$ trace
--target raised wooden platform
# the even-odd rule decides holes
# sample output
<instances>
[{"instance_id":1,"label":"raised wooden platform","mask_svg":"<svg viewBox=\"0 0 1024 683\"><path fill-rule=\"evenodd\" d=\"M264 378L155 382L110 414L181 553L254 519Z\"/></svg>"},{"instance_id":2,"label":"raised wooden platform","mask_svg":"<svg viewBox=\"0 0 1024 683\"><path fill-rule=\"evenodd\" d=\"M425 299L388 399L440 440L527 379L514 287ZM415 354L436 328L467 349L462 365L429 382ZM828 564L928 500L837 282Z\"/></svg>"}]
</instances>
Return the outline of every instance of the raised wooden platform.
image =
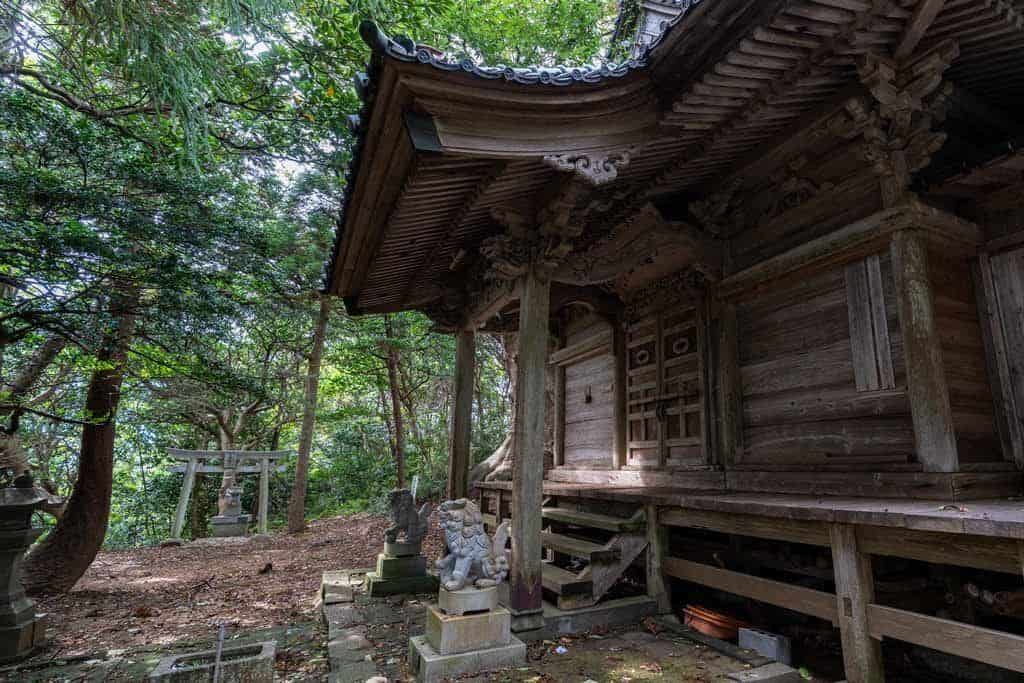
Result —
<instances>
[{"instance_id":1,"label":"raised wooden platform","mask_svg":"<svg viewBox=\"0 0 1024 683\"><path fill-rule=\"evenodd\" d=\"M792 520L855 524L902 528L925 531L1007 538L1024 540L1024 497L992 498L961 503L883 498L795 495L767 493L741 493L694 491L661 487L637 487L557 483L544 481L544 492L546 496L600 500L746 515ZM483 490L510 491L510 482L485 482L478 485Z\"/></svg>"}]
</instances>

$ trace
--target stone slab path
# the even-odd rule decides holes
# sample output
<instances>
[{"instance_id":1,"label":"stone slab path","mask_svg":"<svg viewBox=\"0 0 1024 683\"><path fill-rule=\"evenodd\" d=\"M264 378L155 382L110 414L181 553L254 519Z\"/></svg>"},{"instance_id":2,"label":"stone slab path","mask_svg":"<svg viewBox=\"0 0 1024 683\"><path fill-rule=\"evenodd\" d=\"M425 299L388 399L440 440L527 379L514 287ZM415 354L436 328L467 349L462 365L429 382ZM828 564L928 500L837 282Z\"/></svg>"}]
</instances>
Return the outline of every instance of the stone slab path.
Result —
<instances>
[{"instance_id":1,"label":"stone slab path","mask_svg":"<svg viewBox=\"0 0 1024 683\"><path fill-rule=\"evenodd\" d=\"M487 681L520 681L524 683L619 683L623 681L683 681L695 683L733 683L729 675L754 669L765 660L736 652L729 654L648 621L612 629L599 627L579 636L540 638L528 642L527 665L518 669L489 672L459 680L480 683ZM409 638L423 634L426 608L436 596L395 596L371 599L363 592L362 581L367 569L325 573L321 595L323 616L327 626L331 683L393 683L412 680L407 664Z\"/></svg>"}]
</instances>

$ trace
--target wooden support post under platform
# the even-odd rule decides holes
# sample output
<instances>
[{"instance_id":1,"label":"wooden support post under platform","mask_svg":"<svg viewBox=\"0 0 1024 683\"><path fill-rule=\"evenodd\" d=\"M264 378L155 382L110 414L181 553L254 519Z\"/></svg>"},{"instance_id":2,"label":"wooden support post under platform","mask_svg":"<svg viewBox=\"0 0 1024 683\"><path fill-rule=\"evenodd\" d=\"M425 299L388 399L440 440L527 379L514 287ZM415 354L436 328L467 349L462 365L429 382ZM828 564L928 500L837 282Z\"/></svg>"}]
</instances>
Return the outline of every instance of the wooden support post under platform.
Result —
<instances>
[{"instance_id":1,"label":"wooden support post under platform","mask_svg":"<svg viewBox=\"0 0 1024 683\"><path fill-rule=\"evenodd\" d=\"M472 409L474 389L475 363L475 332L471 330L461 330L456 333L456 347L453 406L449 448L449 463L447 489L448 499L453 500L466 497L468 493L468 477L469 473L472 429Z\"/></svg>"},{"instance_id":2,"label":"wooden support post under platform","mask_svg":"<svg viewBox=\"0 0 1024 683\"><path fill-rule=\"evenodd\" d=\"M510 577L510 607L513 617L513 631L523 631L543 628L541 519L544 447L545 443L545 382L548 347L548 321L550 301L550 282L539 275L532 264L521 278L521 295L519 319L519 350L517 368L517 394L513 430L514 435L512 495L512 551Z\"/></svg>"},{"instance_id":3,"label":"wooden support post under platform","mask_svg":"<svg viewBox=\"0 0 1024 683\"><path fill-rule=\"evenodd\" d=\"M200 465L200 461L196 459L192 459L187 462L181 490L173 524L170 535L172 539L181 539L185 518L187 513L189 500L193 489L197 471Z\"/></svg>"},{"instance_id":4,"label":"wooden support post under platform","mask_svg":"<svg viewBox=\"0 0 1024 683\"><path fill-rule=\"evenodd\" d=\"M660 523L658 507L654 505L647 505L646 510L647 534L648 545L646 560L646 578L647 594L656 602L659 614L666 614L671 612L671 588L665 578L663 565L668 549L668 537L669 529Z\"/></svg>"},{"instance_id":5,"label":"wooden support post under platform","mask_svg":"<svg viewBox=\"0 0 1024 683\"><path fill-rule=\"evenodd\" d=\"M927 472L956 472L959 467L950 400L939 336L935 321L933 292L928 272L928 258L924 240L914 231L900 231L894 235L892 243L892 262L899 316L903 339L907 379L907 391L912 412L917 458Z\"/></svg>"},{"instance_id":6,"label":"wooden support post under platform","mask_svg":"<svg viewBox=\"0 0 1024 683\"><path fill-rule=\"evenodd\" d=\"M874 600L873 574L870 556L859 549L854 525L835 524L830 527L831 545L835 577L838 614L846 678L849 683L882 683L884 679L880 642L871 637L868 616L868 607Z\"/></svg>"},{"instance_id":7,"label":"wooden support post under platform","mask_svg":"<svg viewBox=\"0 0 1024 683\"><path fill-rule=\"evenodd\" d=\"M258 533L262 534L266 534L268 530L269 492L270 466L270 461L265 458L260 460L259 498L258 511Z\"/></svg>"}]
</instances>

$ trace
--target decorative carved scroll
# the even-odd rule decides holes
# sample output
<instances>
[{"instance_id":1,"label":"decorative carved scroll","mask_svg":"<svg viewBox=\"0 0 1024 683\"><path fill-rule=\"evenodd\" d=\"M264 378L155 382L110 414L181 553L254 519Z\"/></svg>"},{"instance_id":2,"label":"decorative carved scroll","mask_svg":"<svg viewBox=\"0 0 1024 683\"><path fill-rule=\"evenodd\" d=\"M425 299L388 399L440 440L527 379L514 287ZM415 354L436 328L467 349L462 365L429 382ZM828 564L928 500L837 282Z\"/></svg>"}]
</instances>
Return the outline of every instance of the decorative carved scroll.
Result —
<instances>
[{"instance_id":1,"label":"decorative carved scroll","mask_svg":"<svg viewBox=\"0 0 1024 683\"><path fill-rule=\"evenodd\" d=\"M543 156L544 163L560 171L571 171L578 177L595 186L606 184L617 178L619 170L629 164L631 154L635 151L636 147L630 147L623 150L585 153L572 153Z\"/></svg>"}]
</instances>

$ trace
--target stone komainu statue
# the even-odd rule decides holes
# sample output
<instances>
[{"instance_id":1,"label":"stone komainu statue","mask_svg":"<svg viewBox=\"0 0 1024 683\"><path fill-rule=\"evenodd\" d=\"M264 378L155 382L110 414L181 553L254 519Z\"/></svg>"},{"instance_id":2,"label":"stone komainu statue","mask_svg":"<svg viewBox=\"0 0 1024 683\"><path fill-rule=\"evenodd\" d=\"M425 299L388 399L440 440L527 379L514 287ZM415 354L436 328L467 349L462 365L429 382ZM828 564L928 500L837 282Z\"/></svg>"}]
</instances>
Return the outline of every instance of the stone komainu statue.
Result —
<instances>
[{"instance_id":1,"label":"stone komainu statue","mask_svg":"<svg viewBox=\"0 0 1024 683\"><path fill-rule=\"evenodd\" d=\"M508 536L508 522L503 522L495 531L493 541L485 532L479 508L472 502L465 499L444 502L440 507L440 527L444 534L448 553L436 562L442 584L449 591L459 590L469 585L474 585L479 588L491 587L505 580L508 574L509 562L505 547Z\"/></svg>"},{"instance_id":2,"label":"stone komainu statue","mask_svg":"<svg viewBox=\"0 0 1024 683\"><path fill-rule=\"evenodd\" d=\"M411 544L420 543L427 533L430 513L430 503L425 503L417 512L411 492L407 489L398 489L390 492L389 497L393 525L385 531L385 540L390 543L397 543L400 535L404 537L402 542Z\"/></svg>"}]
</instances>

